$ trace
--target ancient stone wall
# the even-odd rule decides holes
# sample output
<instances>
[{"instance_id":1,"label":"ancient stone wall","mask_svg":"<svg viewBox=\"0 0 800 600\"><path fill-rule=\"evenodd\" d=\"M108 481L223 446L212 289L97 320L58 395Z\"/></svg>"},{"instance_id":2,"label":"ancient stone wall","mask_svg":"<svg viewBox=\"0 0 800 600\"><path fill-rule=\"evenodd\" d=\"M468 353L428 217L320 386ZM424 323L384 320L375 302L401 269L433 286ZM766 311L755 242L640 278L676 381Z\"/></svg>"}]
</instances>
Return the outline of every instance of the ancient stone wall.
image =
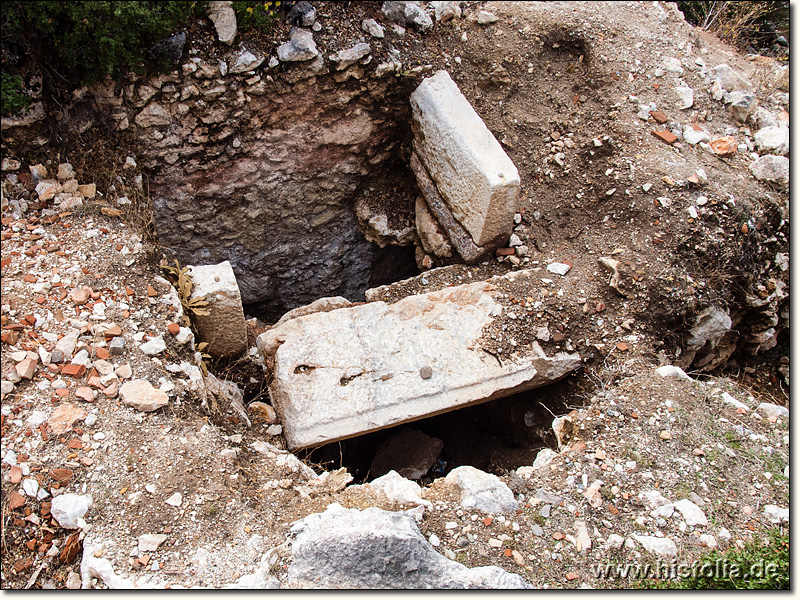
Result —
<instances>
[{"instance_id":1,"label":"ancient stone wall","mask_svg":"<svg viewBox=\"0 0 800 600\"><path fill-rule=\"evenodd\" d=\"M88 90L95 109L110 114L117 129L132 131L140 145L139 163L149 174L158 238L168 255L186 264L214 264L226 260L232 262L244 303L259 303L265 311L276 314L324 296L340 295L361 301L365 289L379 282L377 273L397 270L391 263L398 253L368 243L359 229L352 205L376 184L391 180L394 197L388 198L389 221L404 210L411 215L416 185L407 168L410 134L408 97L415 82L395 75L393 63L369 64L367 70L358 62L342 71L319 55L313 61L265 64L264 58L240 48L214 63L194 56L173 73L120 83L106 82Z\"/></svg>"}]
</instances>

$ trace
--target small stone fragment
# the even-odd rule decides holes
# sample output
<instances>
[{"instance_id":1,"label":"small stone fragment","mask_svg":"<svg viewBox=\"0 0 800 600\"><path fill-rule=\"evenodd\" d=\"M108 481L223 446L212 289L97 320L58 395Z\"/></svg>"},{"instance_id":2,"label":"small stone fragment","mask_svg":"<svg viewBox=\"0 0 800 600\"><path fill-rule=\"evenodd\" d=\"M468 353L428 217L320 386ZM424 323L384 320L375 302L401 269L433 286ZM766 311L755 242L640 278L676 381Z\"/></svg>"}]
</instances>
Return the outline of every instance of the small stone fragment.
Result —
<instances>
[{"instance_id":1,"label":"small stone fragment","mask_svg":"<svg viewBox=\"0 0 800 600\"><path fill-rule=\"evenodd\" d=\"M91 496L71 493L65 493L53 498L50 511L52 515L61 527L67 529L77 529L82 526L83 517L92 505L92 500Z\"/></svg>"},{"instance_id":2,"label":"small stone fragment","mask_svg":"<svg viewBox=\"0 0 800 600\"><path fill-rule=\"evenodd\" d=\"M654 136L668 144L674 143L677 139L676 135L667 130L663 130L659 131L654 130L650 132Z\"/></svg>"},{"instance_id":3,"label":"small stone fragment","mask_svg":"<svg viewBox=\"0 0 800 600\"><path fill-rule=\"evenodd\" d=\"M381 39L385 37L385 29L380 25L373 19L364 19L362 22L362 30L369 34L375 38Z\"/></svg>"},{"instance_id":4,"label":"small stone fragment","mask_svg":"<svg viewBox=\"0 0 800 600\"><path fill-rule=\"evenodd\" d=\"M123 403L143 412L150 412L167 405L169 401L167 394L158 389L154 388L148 381L139 379L127 382L120 387L119 392L120 397Z\"/></svg>"},{"instance_id":5,"label":"small stone fragment","mask_svg":"<svg viewBox=\"0 0 800 600\"><path fill-rule=\"evenodd\" d=\"M499 17L492 13L484 10L480 10L477 16L477 20L478 24L485 25L494 23L498 21Z\"/></svg>"},{"instance_id":6,"label":"small stone fragment","mask_svg":"<svg viewBox=\"0 0 800 600\"><path fill-rule=\"evenodd\" d=\"M182 503L182 497L181 493L177 492L164 501L168 504L174 507L179 507Z\"/></svg>"}]
</instances>

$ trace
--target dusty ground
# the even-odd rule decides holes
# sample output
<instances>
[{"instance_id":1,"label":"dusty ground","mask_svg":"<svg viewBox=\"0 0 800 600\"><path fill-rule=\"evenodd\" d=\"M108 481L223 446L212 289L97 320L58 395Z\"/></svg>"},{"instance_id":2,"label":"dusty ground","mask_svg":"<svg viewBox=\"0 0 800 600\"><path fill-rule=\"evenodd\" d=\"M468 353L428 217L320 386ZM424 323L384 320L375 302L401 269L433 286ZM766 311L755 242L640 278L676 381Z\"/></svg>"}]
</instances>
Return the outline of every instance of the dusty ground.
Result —
<instances>
[{"instance_id":1,"label":"dusty ground","mask_svg":"<svg viewBox=\"0 0 800 600\"><path fill-rule=\"evenodd\" d=\"M524 316L504 331L486 331L485 345L502 357L535 328L548 328L547 352L572 347L586 359L583 371L555 387L471 410L478 412L435 424L453 465L471 464L501 476L523 500L519 514L490 518L460 508L456 498L435 481L424 493L434 504L419 524L423 533L441 539L439 551L470 566L495 564L524 576L536 587L629 587L631 580L596 578L594 565L656 560L634 542L615 550L609 536L662 535L676 541L680 560L689 562L705 550L698 536L711 533L722 548L762 534L771 525L762 510L769 503L788 508L788 422L771 422L754 410L762 401L788 406L788 386L776 368L788 353L788 334L765 356L737 356L741 369L698 376L696 382L660 378L653 369L673 359L695 311L716 301L736 306L738 290L767 280L776 251L788 252L788 196L748 178L746 153L724 160L687 144L671 148L650 134L657 124L636 118L639 104L654 102L676 123L700 120L713 137L748 138L700 82L698 57L711 66L727 61L756 83L766 81L767 68L684 23L666 4L630 3L470 3L468 14L483 6L501 19L485 27L467 18L440 24L427 36L412 32L377 43L376 60L396 46L406 67L446 68L520 169L523 194L518 235L531 252L521 265L495 261L483 266L438 269L388 288L386 299L522 268L541 269L542 283L537 289L503 289L505 307ZM168 408L142 414L120 404L114 389L93 385L91 371L74 379L42 364L2 399L3 499L2 583L5 588L61 588L78 568L80 551L48 515L51 498L18 497L24 479L34 478L52 496L66 491L91 494L94 504L86 519L95 554L110 559L117 573L141 585L223 587L254 571L266 551L283 543L291 523L336 501L346 506L396 508L367 487L314 484L300 464L280 452L282 438L256 417L249 428L233 410L214 415L203 409L184 378L166 369L192 355L166 331L177 318L147 223L146 201L124 209L121 217L101 213L116 196L147 197L135 184L136 171L121 171L127 152L100 155L96 142L85 142L92 152L55 156L41 150L23 158L22 173L40 159L53 173L64 159L75 165L80 183L96 182L103 195L79 211L60 214L32 200L22 216L4 209L2 225L2 379L25 351L51 353L59 337L74 329L94 360L106 355L106 327L118 324L126 341L124 353L105 359L170 392ZM349 7L319 1L317 44L334 52L361 37L361 18L380 18L379 4L352 2ZM709 525L688 528L678 516L660 520L640 494L656 489L672 501L689 497L704 510ZM531 464L542 446L557 447L548 421L573 411L574 435L553 463L524 479L514 469ZM684 81L695 90L695 107L685 112L675 107L676 74L654 75L666 56L682 60ZM236 377L252 401L263 390L258 364L211 365L219 377ZM56 435L48 424L54 410L70 402L92 418ZM496 432L534 409L541 427L513 440ZM622 295L609 287L600 256L613 257L622 263ZM139 351L143 332L166 338L169 350L153 359ZM164 533L167 540L154 552L137 551L138 535ZM200 25L189 42L213 54L209 27ZM32 198L23 176L18 185L4 183L5 198ZM287 38L282 24L271 37L245 36L265 49ZM94 291L88 303L76 306L69 293L84 284ZM552 260L572 265L565 277L545 270ZM750 408L740 413L721 399L725 391ZM575 544L580 521L585 525L592 547ZM271 573L280 580L288 559L281 551ZM708 172L708 185L687 182L700 168ZM779 109L767 99L777 90L760 86L762 104ZM177 491L183 496L179 507L164 503ZM603 482L595 496L583 493L598 479ZM307 457L319 474L321 457Z\"/></svg>"}]
</instances>

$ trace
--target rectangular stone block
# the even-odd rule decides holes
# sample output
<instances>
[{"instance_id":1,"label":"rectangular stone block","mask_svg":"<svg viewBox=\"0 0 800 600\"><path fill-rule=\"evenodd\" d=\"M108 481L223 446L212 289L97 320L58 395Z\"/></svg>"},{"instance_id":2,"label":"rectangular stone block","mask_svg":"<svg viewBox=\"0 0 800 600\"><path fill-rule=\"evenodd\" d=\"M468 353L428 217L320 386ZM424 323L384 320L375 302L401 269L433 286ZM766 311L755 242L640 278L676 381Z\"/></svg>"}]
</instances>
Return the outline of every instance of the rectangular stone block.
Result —
<instances>
[{"instance_id":1,"label":"rectangular stone block","mask_svg":"<svg viewBox=\"0 0 800 600\"><path fill-rule=\"evenodd\" d=\"M513 215L518 210L520 179L516 167L446 71L440 71L433 76L425 79L411 95L414 148L428 171L453 214L469 233L477 246L496 246L505 242L510 235L513 225Z\"/></svg>"},{"instance_id":2,"label":"rectangular stone block","mask_svg":"<svg viewBox=\"0 0 800 600\"><path fill-rule=\"evenodd\" d=\"M193 285L190 301L205 298L208 304L200 309L203 314L196 313L192 315L200 340L209 343L206 352L214 357L235 356L247 350L247 332L241 297L235 274L229 260L215 265L191 266L189 272Z\"/></svg>"},{"instance_id":3,"label":"rectangular stone block","mask_svg":"<svg viewBox=\"0 0 800 600\"><path fill-rule=\"evenodd\" d=\"M536 342L520 346L515 354L501 361L480 346L484 328L503 315L502 307L495 299L497 278L407 297L391 305L379 301L291 319L259 336L257 345L272 374L270 390L274 408L280 417L290 449L320 445L517 393L554 382L580 366L580 355L560 352L549 358ZM501 277L534 277L530 271L521 271Z\"/></svg>"}]
</instances>

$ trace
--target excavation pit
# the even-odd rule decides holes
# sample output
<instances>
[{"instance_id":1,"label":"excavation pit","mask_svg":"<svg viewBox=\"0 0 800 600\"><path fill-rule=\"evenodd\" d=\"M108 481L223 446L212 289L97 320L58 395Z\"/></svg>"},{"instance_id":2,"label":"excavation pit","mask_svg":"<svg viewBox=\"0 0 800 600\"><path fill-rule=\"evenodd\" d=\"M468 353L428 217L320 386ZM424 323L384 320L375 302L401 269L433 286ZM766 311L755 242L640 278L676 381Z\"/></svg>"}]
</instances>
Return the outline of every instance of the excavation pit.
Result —
<instances>
[{"instance_id":1,"label":"excavation pit","mask_svg":"<svg viewBox=\"0 0 800 600\"><path fill-rule=\"evenodd\" d=\"M383 474L391 468L407 476L423 470L423 475L415 478L420 484L426 485L457 467L467 465L498 475L513 472L519 467L532 465L538 452L544 448L557 449L557 444L551 425L555 415L563 415L583 404L576 384L580 376L574 375L558 383L512 396L349 439L302 451L297 453L307 464L330 471L344 467L354 478L354 483L366 483ZM410 463L406 455L419 455L418 447L407 447L405 455L395 455L393 464L390 450L381 457L377 454L391 438L410 431L418 432L442 442L439 453L433 444L434 458L425 457L418 463ZM372 467L379 462L381 467L376 474ZM414 436L408 436L413 443Z\"/></svg>"}]
</instances>

